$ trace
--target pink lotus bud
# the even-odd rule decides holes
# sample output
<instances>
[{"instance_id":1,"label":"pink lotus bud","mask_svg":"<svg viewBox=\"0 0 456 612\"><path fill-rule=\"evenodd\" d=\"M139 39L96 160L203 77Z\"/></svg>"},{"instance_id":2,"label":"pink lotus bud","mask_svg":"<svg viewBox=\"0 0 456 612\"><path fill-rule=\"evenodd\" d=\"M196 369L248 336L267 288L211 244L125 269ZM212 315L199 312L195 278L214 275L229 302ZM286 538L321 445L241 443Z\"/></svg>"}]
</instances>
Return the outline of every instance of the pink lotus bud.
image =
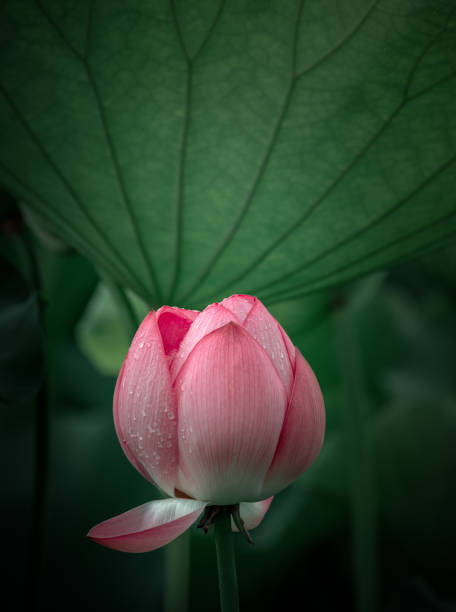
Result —
<instances>
[{"instance_id":1,"label":"pink lotus bud","mask_svg":"<svg viewBox=\"0 0 456 612\"><path fill-rule=\"evenodd\" d=\"M324 403L318 383L310 367L279 324L256 297L236 294L199 312L165 306L147 316L136 333L119 375L114 397L114 418L117 434L128 459L142 474L175 500L163 500L142 506L95 527L88 535L106 546L127 550L149 550L169 541L187 528L206 504L217 505L241 504L241 514L250 526L257 526L269 506L271 497L296 479L315 459L322 445L325 422ZM171 531L163 536L164 527Z\"/></svg>"}]
</instances>

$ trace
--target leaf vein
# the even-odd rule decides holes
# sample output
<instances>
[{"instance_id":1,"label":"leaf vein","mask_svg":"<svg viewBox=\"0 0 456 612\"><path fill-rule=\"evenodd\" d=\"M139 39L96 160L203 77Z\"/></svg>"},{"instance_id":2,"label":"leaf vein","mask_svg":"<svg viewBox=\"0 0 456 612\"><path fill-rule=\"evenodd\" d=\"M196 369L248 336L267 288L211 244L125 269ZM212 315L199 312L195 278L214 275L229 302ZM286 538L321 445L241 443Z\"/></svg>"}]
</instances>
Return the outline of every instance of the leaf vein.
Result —
<instances>
[{"instance_id":1,"label":"leaf vein","mask_svg":"<svg viewBox=\"0 0 456 612\"><path fill-rule=\"evenodd\" d=\"M52 223L70 234L74 243L82 251L92 255L97 262L107 270L113 271L118 269L113 261L106 257L106 254L99 250L96 245L87 240L81 240L80 235L67 223L65 218L60 211L34 189L25 183L21 177L17 175L0 160L0 169L2 169L3 173L10 176L13 183L19 186L19 191L24 191L30 194L30 199L19 192L7 181L3 182L4 187L7 191L12 193L17 200L23 202L32 208L34 208L32 201L39 203L43 209L42 214L46 217L52 218ZM123 269L127 279L129 278L130 271L127 269Z\"/></svg>"},{"instance_id":2,"label":"leaf vein","mask_svg":"<svg viewBox=\"0 0 456 612\"><path fill-rule=\"evenodd\" d=\"M227 233L207 265L181 300L183 302L193 295L215 265L224 251L232 240L242 224L248 211L263 177L270 159L271 154L281 128L292 97L296 81L295 76L296 57L300 16L302 11L304 2L300 0L297 13L292 44L292 51L291 74L279 112L256 173L242 206L235 220L228 233Z\"/></svg>"},{"instance_id":3,"label":"leaf vein","mask_svg":"<svg viewBox=\"0 0 456 612\"><path fill-rule=\"evenodd\" d=\"M390 126L394 120L402 111L406 106L454 77L454 73L437 81L428 87L416 93L412 96L408 96L407 89L404 89L402 100L386 119L380 127L360 150L314 202L309 207L298 220L280 235L237 276L215 291L217 293L238 282L253 271L267 257L293 234L303 223L307 221L310 217L364 156L376 143Z\"/></svg>"},{"instance_id":4,"label":"leaf vein","mask_svg":"<svg viewBox=\"0 0 456 612\"><path fill-rule=\"evenodd\" d=\"M29 136L43 157L64 186L78 207L87 219L89 223L112 252L126 268L130 270L131 278L135 280L137 286L143 286L141 282L131 269L129 265L115 246L106 235L103 230L73 186L50 154L43 145L38 137L32 129L19 108L14 101L2 83L0 83L0 91L25 131ZM145 295L150 295L146 290Z\"/></svg>"},{"instance_id":5,"label":"leaf vein","mask_svg":"<svg viewBox=\"0 0 456 612\"><path fill-rule=\"evenodd\" d=\"M281 277L281 278L258 287L255 291L259 292L269 287L282 282L322 260L355 240L367 232L375 228L395 213L440 175L448 169L456 160L456 155L454 155L422 181L418 186L398 202L372 221L338 243L320 253L312 259L307 261ZM305 282L308 284L325 277L323 275ZM419 229L407 234L410 236L425 230ZM456 215L456 211L442 218L444 219L450 218ZM441 218L426 226L428 228L441 221ZM401 241L402 237L394 239L391 244ZM363 255L360 259L360 261L368 256ZM329 276L335 273L335 271L330 271ZM381 250L383 246L376 250Z\"/></svg>"},{"instance_id":6,"label":"leaf vein","mask_svg":"<svg viewBox=\"0 0 456 612\"><path fill-rule=\"evenodd\" d=\"M427 226L422 227L396 239L366 254L354 261L339 267L324 275L312 278L306 285L299 284L289 290L291 291L286 293L277 292L263 298L268 304L277 303L287 300L297 299L321 291L320 287L313 288L320 280L329 279L335 275L355 267L360 263L386 251L397 243L402 242L414 237L415 235L426 232L431 228L435 229L439 225L446 223L456 217L456 212L453 212ZM433 238L425 244L418 247L413 251L407 253L395 261L396 265L428 251L429 247L441 245L444 241L451 237L456 236L456 230L451 230L439 239L438 245ZM377 264L372 267L350 277L352 280L363 277L376 271L383 269L385 265ZM331 284L326 286L333 286L338 285L345 280L335 279ZM308 289L304 289L307 285Z\"/></svg>"},{"instance_id":7,"label":"leaf vein","mask_svg":"<svg viewBox=\"0 0 456 612\"><path fill-rule=\"evenodd\" d=\"M86 56L84 56L83 61L89 84L93 92L100 120L110 156L119 189L139 250L144 261L158 302L162 303L162 296L157 276L152 262L148 254L136 217L121 168L117 152L111 132L101 94L91 66ZM93 17L93 9L89 14L90 19L88 24L86 46L85 54L89 54ZM94 5L92 1L92 10Z\"/></svg>"},{"instance_id":8,"label":"leaf vein","mask_svg":"<svg viewBox=\"0 0 456 612\"><path fill-rule=\"evenodd\" d=\"M331 57L351 40L365 23L379 3L379 0L375 0L356 25L351 29L343 39L312 64L297 74L296 75L296 79L298 79L314 70Z\"/></svg>"},{"instance_id":9,"label":"leaf vein","mask_svg":"<svg viewBox=\"0 0 456 612\"><path fill-rule=\"evenodd\" d=\"M133 207L126 187L114 144L110 131L100 93L90 64L88 59L95 1L91 0L90 4L84 52L80 53L69 41L57 23L43 6L41 0L36 0L37 5L42 14L49 24L56 32L64 43L81 62L86 73L88 84L92 91L111 160L114 172L121 196L140 252L144 261L152 283L152 289L155 293L158 302L161 302L161 294L156 274L152 263L149 257L133 211ZM146 291L145 295L150 295L150 291Z\"/></svg>"}]
</instances>

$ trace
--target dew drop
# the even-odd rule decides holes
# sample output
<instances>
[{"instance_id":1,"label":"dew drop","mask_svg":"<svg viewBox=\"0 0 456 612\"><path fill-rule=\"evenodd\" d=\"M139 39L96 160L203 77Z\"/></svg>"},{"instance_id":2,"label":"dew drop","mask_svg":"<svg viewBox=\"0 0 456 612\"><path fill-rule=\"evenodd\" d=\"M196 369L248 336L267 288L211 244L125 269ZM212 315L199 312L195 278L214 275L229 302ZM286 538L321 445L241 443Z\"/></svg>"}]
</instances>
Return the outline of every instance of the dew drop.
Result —
<instances>
[{"instance_id":1,"label":"dew drop","mask_svg":"<svg viewBox=\"0 0 456 612\"><path fill-rule=\"evenodd\" d=\"M141 341L139 344L139 348L143 348L144 344L144 341Z\"/></svg>"}]
</instances>

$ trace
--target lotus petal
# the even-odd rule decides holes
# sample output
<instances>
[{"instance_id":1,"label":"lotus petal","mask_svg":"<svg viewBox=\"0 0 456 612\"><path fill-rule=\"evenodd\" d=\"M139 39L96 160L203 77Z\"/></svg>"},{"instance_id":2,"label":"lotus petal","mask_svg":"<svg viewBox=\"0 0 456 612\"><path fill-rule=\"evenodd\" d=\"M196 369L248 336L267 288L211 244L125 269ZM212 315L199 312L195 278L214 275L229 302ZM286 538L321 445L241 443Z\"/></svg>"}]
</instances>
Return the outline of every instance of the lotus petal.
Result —
<instances>
[{"instance_id":1,"label":"lotus petal","mask_svg":"<svg viewBox=\"0 0 456 612\"><path fill-rule=\"evenodd\" d=\"M179 410L179 459L178 488L193 497L221 505L249 501L259 501L263 480L272 460L282 426L287 402L285 389L268 355L243 327L234 323L230 323L206 336L198 343L187 359L176 380L175 386Z\"/></svg>"},{"instance_id":2,"label":"lotus petal","mask_svg":"<svg viewBox=\"0 0 456 612\"><path fill-rule=\"evenodd\" d=\"M120 551L137 553L150 551L165 545L179 536L196 520L206 504L196 500L170 498L149 502L103 522L92 528L87 535L91 539L104 546Z\"/></svg>"}]
</instances>

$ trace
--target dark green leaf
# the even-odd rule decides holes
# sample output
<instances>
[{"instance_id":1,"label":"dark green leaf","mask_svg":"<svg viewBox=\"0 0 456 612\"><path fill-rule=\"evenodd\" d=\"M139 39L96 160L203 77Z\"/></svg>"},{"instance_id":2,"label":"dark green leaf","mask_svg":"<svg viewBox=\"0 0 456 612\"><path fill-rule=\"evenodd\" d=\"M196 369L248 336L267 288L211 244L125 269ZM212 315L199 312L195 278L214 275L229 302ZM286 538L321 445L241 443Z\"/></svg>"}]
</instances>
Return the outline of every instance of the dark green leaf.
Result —
<instances>
[{"instance_id":1,"label":"dark green leaf","mask_svg":"<svg viewBox=\"0 0 456 612\"><path fill-rule=\"evenodd\" d=\"M130 1L8 0L2 4L0 91L1 128L0 179L3 185L42 216L69 243L90 257L117 281L136 290L151 303L169 302L196 306L233 291L255 293L270 302L308 292L387 265L452 237L456 230L456 116L454 112L456 56L455 2L440 0L350 0L344 1L191 0Z\"/></svg>"}]
</instances>

